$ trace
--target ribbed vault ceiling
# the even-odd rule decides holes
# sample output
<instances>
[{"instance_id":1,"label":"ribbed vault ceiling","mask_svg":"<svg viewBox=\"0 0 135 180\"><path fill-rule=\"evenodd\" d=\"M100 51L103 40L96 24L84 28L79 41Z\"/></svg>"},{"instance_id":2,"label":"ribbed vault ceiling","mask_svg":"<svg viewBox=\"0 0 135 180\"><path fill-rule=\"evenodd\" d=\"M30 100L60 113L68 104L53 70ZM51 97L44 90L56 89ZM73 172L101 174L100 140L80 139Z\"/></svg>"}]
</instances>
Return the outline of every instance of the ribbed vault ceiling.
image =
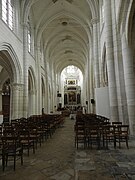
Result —
<instances>
[{"instance_id":1,"label":"ribbed vault ceiling","mask_svg":"<svg viewBox=\"0 0 135 180\"><path fill-rule=\"evenodd\" d=\"M92 27L91 20L98 17L98 0L27 0L23 1L24 12L27 16L31 15L33 23L35 27L36 31L37 42L42 43L44 48L45 59L49 61L48 62L53 64L55 68L55 72L59 72L64 68L69 65L74 65L81 69L83 73L84 72L87 64L87 60L89 56L89 46L92 41Z\"/></svg>"}]
</instances>

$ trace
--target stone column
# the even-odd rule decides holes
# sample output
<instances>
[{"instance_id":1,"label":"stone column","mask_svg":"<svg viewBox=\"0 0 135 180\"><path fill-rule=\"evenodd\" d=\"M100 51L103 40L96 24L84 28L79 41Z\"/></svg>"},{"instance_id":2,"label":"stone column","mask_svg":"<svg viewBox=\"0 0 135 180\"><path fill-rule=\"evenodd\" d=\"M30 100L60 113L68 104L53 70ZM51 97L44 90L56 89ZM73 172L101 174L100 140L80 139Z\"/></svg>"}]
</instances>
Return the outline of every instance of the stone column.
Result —
<instances>
[{"instance_id":1,"label":"stone column","mask_svg":"<svg viewBox=\"0 0 135 180\"><path fill-rule=\"evenodd\" d=\"M133 53L131 48L127 43L127 41L125 35L123 35L122 40L122 53L123 59L124 75L125 85L127 101L128 116L129 120L130 129L130 133L133 134L135 133L135 77L134 72L133 57Z\"/></svg>"},{"instance_id":2,"label":"stone column","mask_svg":"<svg viewBox=\"0 0 135 180\"><path fill-rule=\"evenodd\" d=\"M35 114L35 90L31 90L30 92L29 90L29 102L28 105L29 103L28 112L29 117L30 116Z\"/></svg>"},{"instance_id":3,"label":"stone column","mask_svg":"<svg viewBox=\"0 0 135 180\"><path fill-rule=\"evenodd\" d=\"M23 116L26 117L27 117L28 111L28 62L27 64L28 58L27 56L28 52L28 42L27 33L28 31L27 26L28 25L24 24L23 29L23 72L24 82L23 97Z\"/></svg>"},{"instance_id":4,"label":"stone column","mask_svg":"<svg viewBox=\"0 0 135 180\"><path fill-rule=\"evenodd\" d=\"M90 112L90 95L91 93L90 86L91 88L90 83L90 76L91 78L90 73L90 60L88 57L87 62L87 70L86 68L87 72L87 83L86 81L87 85L87 97L88 103L87 107L88 109L87 108L89 114Z\"/></svg>"},{"instance_id":5,"label":"stone column","mask_svg":"<svg viewBox=\"0 0 135 180\"><path fill-rule=\"evenodd\" d=\"M24 117L22 116L24 115L23 108L23 94L24 84L18 84L19 92L19 97L18 102L19 100L18 107L18 118Z\"/></svg>"},{"instance_id":6,"label":"stone column","mask_svg":"<svg viewBox=\"0 0 135 180\"><path fill-rule=\"evenodd\" d=\"M105 30L106 48L106 55L107 63L108 81L109 91L110 109L110 117L112 121L118 121L118 104L117 99L116 82L115 71L114 56L113 41L112 24L111 4L111 0L106 0L104 1L105 5L104 3L105 22Z\"/></svg>"},{"instance_id":7,"label":"stone column","mask_svg":"<svg viewBox=\"0 0 135 180\"><path fill-rule=\"evenodd\" d=\"M89 53L89 61L88 65L89 63L88 70L89 80L88 78L89 82L89 109L90 113L94 113L95 109L94 111L94 107L92 103L91 105L91 99L94 99L94 92L95 84L93 83L94 81L94 69L93 71L94 67L94 62L93 55L94 57L93 52L93 47L91 43L89 45L89 50L90 48ZM90 39L89 41L91 41Z\"/></svg>"},{"instance_id":8,"label":"stone column","mask_svg":"<svg viewBox=\"0 0 135 180\"><path fill-rule=\"evenodd\" d=\"M15 84L11 84L11 88L10 101L10 119L17 119L19 115L19 109L20 95L19 97L20 93L20 84L13 83Z\"/></svg>"},{"instance_id":9,"label":"stone column","mask_svg":"<svg viewBox=\"0 0 135 180\"><path fill-rule=\"evenodd\" d=\"M0 3L0 17L2 17L2 0Z\"/></svg>"},{"instance_id":10,"label":"stone column","mask_svg":"<svg viewBox=\"0 0 135 180\"><path fill-rule=\"evenodd\" d=\"M2 89L0 89L0 112L2 112Z\"/></svg>"},{"instance_id":11,"label":"stone column","mask_svg":"<svg viewBox=\"0 0 135 180\"><path fill-rule=\"evenodd\" d=\"M41 60L40 46L40 42L37 43L36 52L36 71L37 69L36 73L37 87L37 104L36 102L37 106L36 108L37 112L35 113L40 114L42 113L42 102L41 97L42 99L42 94L41 79L41 62L40 58Z\"/></svg>"},{"instance_id":12,"label":"stone column","mask_svg":"<svg viewBox=\"0 0 135 180\"><path fill-rule=\"evenodd\" d=\"M99 64L99 56L98 52L99 54L98 50L99 46L98 40L99 26L99 22L98 18L94 18L96 19L92 19L91 23L93 24L93 52L94 66L95 81L95 86L96 88L100 87L100 79Z\"/></svg>"},{"instance_id":13,"label":"stone column","mask_svg":"<svg viewBox=\"0 0 135 180\"><path fill-rule=\"evenodd\" d=\"M45 105L45 92L42 92L42 106L44 109Z\"/></svg>"},{"instance_id":14,"label":"stone column","mask_svg":"<svg viewBox=\"0 0 135 180\"><path fill-rule=\"evenodd\" d=\"M92 44L90 43L88 44L89 48L89 53L87 63L87 67L86 71L87 69L87 73L88 79L87 77L88 93L87 91L88 95L88 113L90 113L94 112L93 109L93 107L91 103L91 99L94 98L94 92L93 77L93 51ZM89 42L91 42L91 39L89 39ZM82 99L82 96L81 97Z\"/></svg>"}]
</instances>

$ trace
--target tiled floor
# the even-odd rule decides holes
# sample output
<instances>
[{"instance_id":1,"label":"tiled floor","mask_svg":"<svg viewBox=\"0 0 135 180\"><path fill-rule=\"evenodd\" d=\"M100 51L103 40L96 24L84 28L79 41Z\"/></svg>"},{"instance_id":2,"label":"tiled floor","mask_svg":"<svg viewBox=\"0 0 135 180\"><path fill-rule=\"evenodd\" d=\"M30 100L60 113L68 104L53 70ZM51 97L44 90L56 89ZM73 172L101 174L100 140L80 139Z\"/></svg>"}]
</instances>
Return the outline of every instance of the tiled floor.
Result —
<instances>
[{"instance_id":1,"label":"tiled floor","mask_svg":"<svg viewBox=\"0 0 135 180\"><path fill-rule=\"evenodd\" d=\"M19 161L17 162L16 171L13 170L13 166L12 162L9 163L4 172L2 172L2 168L0 164L0 180L125 180L129 179L134 180L135 178L135 146L134 137L131 137L129 143L129 150L126 147L124 143L121 149L116 148L116 150L112 147L109 148L109 150L97 150L96 148L83 150L83 148L75 149L74 144L74 133L73 129L75 121L68 118L66 118L64 126L57 129L55 133L53 134L52 138L43 143L41 147L37 146L39 147L33 155L32 150L29 157L24 153L24 164L22 167Z\"/></svg>"}]
</instances>

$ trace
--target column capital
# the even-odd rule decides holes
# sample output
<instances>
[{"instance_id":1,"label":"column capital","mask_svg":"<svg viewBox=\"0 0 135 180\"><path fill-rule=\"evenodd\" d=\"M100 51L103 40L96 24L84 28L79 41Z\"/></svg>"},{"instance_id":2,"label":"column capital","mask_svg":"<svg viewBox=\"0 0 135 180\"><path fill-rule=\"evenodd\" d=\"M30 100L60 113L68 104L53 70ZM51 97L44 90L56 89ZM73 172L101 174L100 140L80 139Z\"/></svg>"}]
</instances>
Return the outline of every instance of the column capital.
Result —
<instances>
[{"instance_id":1,"label":"column capital","mask_svg":"<svg viewBox=\"0 0 135 180\"><path fill-rule=\"evenodd\" d=\"M91 18L91 23L92 25L95 24L99 23L99 19L100 18L96 17L92 19Z\"/></svg>"},{"instance_id":2,"label":"column capital","mask_svg":"<svg viewBox=\"0 0 135 180\"><path fill-rule=\"evenodd\" d=\"M23 86L25 85L17 83L12 83L11 86L14 90L21 90L19 89L24 87Z\"/></svg>"},{"instance_id":3,"label":"column capital","mask_svg":"<svg viewBox=\"0 0 135 180\"><path fill-rule=\"evenodd\" d=\"M39 51L40 53L40 45L36 45L35 47L36 51Z\"/></svg>"},{"instance_id":4,"label":"column capital","mask_svg":"<svg viewBox=\"0 0 135 180\"><path fill-rule=\"evenodd\" d=\"M36 91L35 90L31 90L30 89L29 94L34 95Z\"/></svg>"},{"instance_id":5,"label":"column capital","mask_svg":"<svg viewBox=\"0 0 135 180\"><path fill-rule=\"evenodd\" d=\"M28 24L25 22L23 24L22 22L22 26L25 28L28 28Z\"/></svg>"}]
</instances>

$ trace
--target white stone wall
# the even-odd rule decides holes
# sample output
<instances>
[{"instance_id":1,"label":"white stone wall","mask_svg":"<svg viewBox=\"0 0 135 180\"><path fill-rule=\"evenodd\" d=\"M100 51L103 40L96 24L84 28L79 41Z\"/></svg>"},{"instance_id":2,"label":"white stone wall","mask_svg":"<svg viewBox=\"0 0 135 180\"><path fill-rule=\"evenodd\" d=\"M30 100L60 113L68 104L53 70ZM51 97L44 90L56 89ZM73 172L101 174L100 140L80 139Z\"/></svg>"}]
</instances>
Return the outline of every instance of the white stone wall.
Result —
<instances>
[{"instance_id":1,"label":"white stone wall","mask_svg":"<svg viewBox=\"0 0 135 180\"><path fill-rule=\"evenodd\" d=\"M135 41L132 41L132 45L129 45L128 44L131 39L134 39L134 30L131 31L133 32L128 32L130 28L128 27L130 26L132 27L129 17L130 17L130 9L132 1L127 2L127 1L122 2L122 5L120 5L120 1L104 1L108 7L109 8L104 9L107 18L110 16L107 11L109 10L111 13L112 24L111 26L111 22L107 28L106 23L106 18L104 22L103 23L103 19L100 23L100 47L101 51L100 53L102 59L102 54L104 46L108 40L109 46L107 48L110 54L109 56L107 54L107 61L110 57L115 66L110 66L110 70L108 70L108 73L113 72L114 76L114 78L109 79L109 84L111 84L109 92L110 94L113 89L112 88L115 82L116 91L115 93L116 97L115 100L115 111L117 107L118 113L118 117L114 120L121 121L126 124L130 124L130 131L132 134L135 132L134 123L134 116L135 118L134 109L134 104L135 100L134 93L135 89L134 87L135 77L135 73L133 73L133 69L134 63L132 62L134 57L134 52L133 50L135 46ZM111 107L111 103L114 107L114 103L113 99L110 99L110 109ZM122 40L121 36L122 37L121 33L125 34L125 40ZM106 38L106 33L108 33L108 36L106 40L105 36ZM112 9L109 9L110 5ZM99 66L102 67L102 64ZM132 33L132 37L130 37L131 35ZM110 51L112 48L112 52ZM127 35L127 40L126 38ZM101 85L102 87L102 82Z\"/></svg>"}]
</instances>

